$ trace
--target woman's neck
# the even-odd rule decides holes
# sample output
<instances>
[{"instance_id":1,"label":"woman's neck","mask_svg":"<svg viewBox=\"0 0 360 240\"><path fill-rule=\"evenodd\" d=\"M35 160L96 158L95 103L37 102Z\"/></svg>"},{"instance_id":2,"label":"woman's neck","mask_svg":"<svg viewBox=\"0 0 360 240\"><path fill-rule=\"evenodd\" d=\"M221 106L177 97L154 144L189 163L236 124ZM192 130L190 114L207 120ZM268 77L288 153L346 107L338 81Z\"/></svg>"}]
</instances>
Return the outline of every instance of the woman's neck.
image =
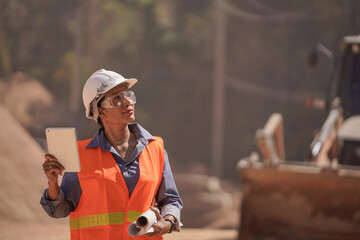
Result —
<instances>
[{"instance_id":1,"label":"woman's neck","mask_svg":"<svg viewBox=\"0 0 360 240\"><path fill-rule=\"evenodd\" d=\"M127 124L126 125L113 128L108 128L104 127L105 131L104 130L105 136L109 142L122 158L124 161L128 162L135 148L136 144L136 138L134 134L131 134Z\"/></svg>"},{"instance_id":2,"label":"woman's neck","mask_svg":"<svg viewBox=\"0 0 360 240\"><path fill-rule=\"evenodd\" d=\"M104 128L106 130L104 131L106 139L114 146L120 146L129 141L130 135L130 131L127 124L119 126L120 125L114 126L108 126Z\"/></svg>"}]
</instances>

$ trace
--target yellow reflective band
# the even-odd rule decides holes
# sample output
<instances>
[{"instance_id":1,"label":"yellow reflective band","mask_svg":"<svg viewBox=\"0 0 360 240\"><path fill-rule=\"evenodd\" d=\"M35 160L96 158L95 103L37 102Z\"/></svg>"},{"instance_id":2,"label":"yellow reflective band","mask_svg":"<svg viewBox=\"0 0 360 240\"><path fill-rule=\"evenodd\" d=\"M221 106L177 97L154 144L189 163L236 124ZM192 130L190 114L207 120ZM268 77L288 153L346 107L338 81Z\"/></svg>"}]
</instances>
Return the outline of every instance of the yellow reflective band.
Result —
<instances>
[{"instance_id":1,"label":"yellow reflective band","mask_svg":"<svg viewBox=\"0 0 360 240\"><path fill-rule=\"evenodd\" d=\"M142 213L140 212L129 210L128 213L127 222L131 222L131 223L136 221L137 219Z\"/></svg>"},{"instance_id":2,"label":"yellow reflective band","mask_svg":"<svg viewBox=\"0 0 360 240\"><path fill-rule=\"evenodd\" d=\"M93 215L80 217L78 218L70 218L70 230L75 230L85 228L100 226L114 224L123 224L125 219L125 212L118 212L114 213L109 213Z\"/></svg>"}]
</instances>

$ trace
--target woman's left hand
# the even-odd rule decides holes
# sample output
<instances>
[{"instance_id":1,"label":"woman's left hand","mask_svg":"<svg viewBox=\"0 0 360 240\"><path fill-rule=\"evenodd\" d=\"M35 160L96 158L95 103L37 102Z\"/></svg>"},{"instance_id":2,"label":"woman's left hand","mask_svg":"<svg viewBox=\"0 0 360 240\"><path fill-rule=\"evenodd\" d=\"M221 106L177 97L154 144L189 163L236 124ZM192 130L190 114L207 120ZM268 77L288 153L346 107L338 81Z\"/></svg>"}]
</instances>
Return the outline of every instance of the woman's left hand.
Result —
<instances>
[{"instance_id":1,"label":"woman's left hand","mask_svg":"<svg viewBox=\"0 0 360 240\"><path fill-rule=\"evenodd\" d=\"M153 226L154 232L146 234L145 235L145 236L150 237L156 237L161 236L169 232L171 227L171 223L167 221L166 222L162 216L161 216L159 211L157 208L153 207L151 207L151 209L155 214L157 218L157 223L153 224Z\"/></svg>"}]
</instances>

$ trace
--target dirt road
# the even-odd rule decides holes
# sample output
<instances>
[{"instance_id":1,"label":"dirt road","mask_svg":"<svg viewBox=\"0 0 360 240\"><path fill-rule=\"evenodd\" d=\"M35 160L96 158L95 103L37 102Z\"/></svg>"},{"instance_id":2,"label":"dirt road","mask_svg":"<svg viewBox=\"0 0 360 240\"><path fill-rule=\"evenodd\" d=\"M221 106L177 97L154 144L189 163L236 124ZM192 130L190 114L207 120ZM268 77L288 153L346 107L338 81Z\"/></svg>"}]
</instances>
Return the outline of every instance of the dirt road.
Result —
<instances>
[{"instance_id":1,"label":"dirt road","mask_svg":"<svg viewBox=\"0 0 360 240\"><path fill-rule=\"evenodd\" d=\"M24 223L6 222L4 223L0 223L0 239L3 240L69 240L69 230L67 222L62 222L58 224ZM235 230L226 230L204 229L199 229L183 228L181 233L176 233L165 235L164 240L192 240L194 239L199 240L234 240L237 234Z\"/></svg>"}]
</instances>

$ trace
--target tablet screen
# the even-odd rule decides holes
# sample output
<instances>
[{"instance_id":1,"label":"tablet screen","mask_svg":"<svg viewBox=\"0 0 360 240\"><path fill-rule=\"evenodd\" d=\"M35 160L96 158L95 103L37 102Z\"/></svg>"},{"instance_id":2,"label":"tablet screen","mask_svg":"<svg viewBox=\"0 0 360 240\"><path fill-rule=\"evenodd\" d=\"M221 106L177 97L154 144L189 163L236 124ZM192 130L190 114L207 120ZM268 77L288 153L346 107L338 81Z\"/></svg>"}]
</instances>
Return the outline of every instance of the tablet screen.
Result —
<instances>
[{"instance_id":1,"label":"tablet screen","mask_svg":"<svg viewBox=\"0 0 360 240\"><path fill-rule=\"evenodd\" d=\"M48 149L48 152L57 158L57 159L64 167L66 172L80 172L80 163L78 151L77 139L76 132L75 128L46 128L45 133L46 131L46 137Z\"/></svg>"}]
</instances>

